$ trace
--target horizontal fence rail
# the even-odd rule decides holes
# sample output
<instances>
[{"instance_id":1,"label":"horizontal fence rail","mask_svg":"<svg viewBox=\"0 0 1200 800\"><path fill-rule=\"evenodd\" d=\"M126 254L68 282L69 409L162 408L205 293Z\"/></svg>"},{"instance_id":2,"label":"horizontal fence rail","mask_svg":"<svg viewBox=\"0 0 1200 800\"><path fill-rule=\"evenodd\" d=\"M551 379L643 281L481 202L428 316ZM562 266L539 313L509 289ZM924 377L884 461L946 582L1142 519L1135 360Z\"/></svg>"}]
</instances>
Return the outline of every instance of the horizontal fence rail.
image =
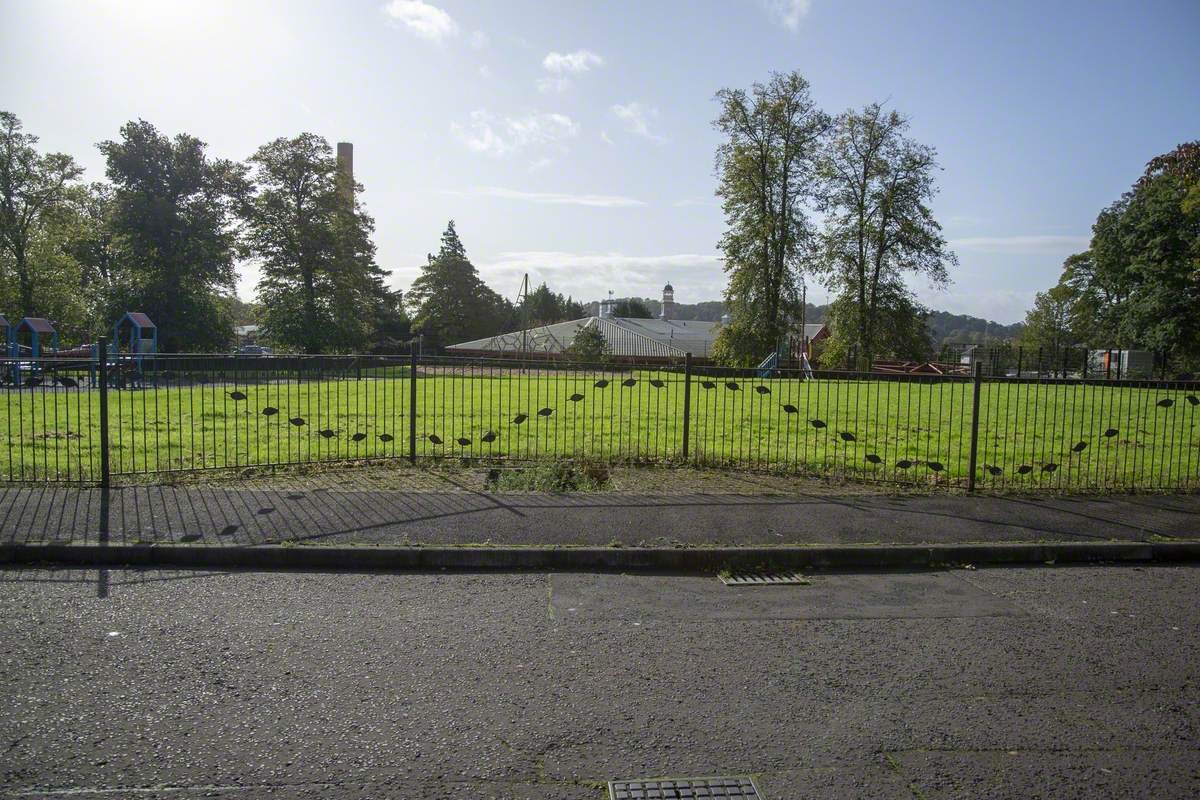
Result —
<instances>
[{"instance_id":1,"label":"horizontal fence rail","mask_svg":"<svg viewBox=\"0 0 1200 800\"><path fill-rule=\"evenodd\" d=\"M581 457L612 462L689 462L934 487L1021 490L1200 489L1200 383L995 374L977 362L972 375L898 374L693 366L690 360L676 364L615 364L414 356L266 356L112 354L102 359L0 358L0 481L106 483L109 479L207 470L386 459L468 459L492 462Z\"/></svg>"}]
</instances>

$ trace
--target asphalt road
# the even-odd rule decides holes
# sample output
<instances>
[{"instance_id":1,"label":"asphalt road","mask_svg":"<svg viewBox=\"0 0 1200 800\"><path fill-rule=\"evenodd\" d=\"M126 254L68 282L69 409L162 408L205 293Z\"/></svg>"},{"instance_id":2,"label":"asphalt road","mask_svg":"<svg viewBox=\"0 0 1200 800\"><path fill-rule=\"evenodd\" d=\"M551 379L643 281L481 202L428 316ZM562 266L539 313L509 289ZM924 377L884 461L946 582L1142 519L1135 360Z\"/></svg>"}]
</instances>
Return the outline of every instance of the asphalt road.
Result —
<instances>
[{"instance_id":1,"label":"asphalt road","mask_svg":"<svg viewBox=\"0 0 1200 800\"><path fill-rule=\"evenodd\" d=\"M696 494L685 495L579 494L495 494L473 491L436 492L275 489L151 486L104 490L54 487L0 489L0 542L20 544L31 541L128 544L195 543L250 546L285 541L308 544L557 544L606 546L617 541L627 546L828 544L1146 540L1150 538L1200 538L1200 495L1077 497L859 495L855 496Z\"/></svg>"},{"instance_id":2,"label":"asphalt road","mask_svg":"<svg viewBox=\"0 0 1200 800\"><path fill-rule=\"evenodd\" d=\"M190 797L600 799L603 782L613 778L754 774L766 798L1191 798L1200 795L1200 640L1196 612L1200 567L1043 567L901 574L817 574L809 586L731 589L714 578L607 574L356 574L5 570L0 579L0 797Z\"/></svg>"}]
</instances>

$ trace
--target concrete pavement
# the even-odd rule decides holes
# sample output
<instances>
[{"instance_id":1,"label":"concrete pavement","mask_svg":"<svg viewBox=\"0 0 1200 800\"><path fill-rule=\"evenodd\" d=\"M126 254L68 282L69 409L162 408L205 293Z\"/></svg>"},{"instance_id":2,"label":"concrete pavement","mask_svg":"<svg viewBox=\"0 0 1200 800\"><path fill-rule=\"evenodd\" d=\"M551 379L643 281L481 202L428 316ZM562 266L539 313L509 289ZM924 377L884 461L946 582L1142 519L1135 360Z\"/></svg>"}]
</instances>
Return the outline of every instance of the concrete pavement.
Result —
<instances>
[{"instance_id":1,"label":"concrete pavement","mask_svg":"<svg viewBox=\"0 0 1200 800\"><path fill-rule=\"evenodd\" d=\"M659 494L600 493L555 495L490 493L463 488L450 491L359 491L345 487L270 488L143 486L108 490L45 487L0 489L0 543L55 542L118 544L212 544L249 546L285 542L314 545L608 545L651 547L814 544L1147 541L1200 538L1200 495L1081 497L845 495Z\"/></svg>"},{"instance_id":2,"label":"concrete pavement","mask_svg":"<svg viewBox=\"0 0 1200 800\"><path fill-rule=\"evenodd\" d=\"M1192 567L1038 568L918 573L817 574L809 587L726 589L715 578L600 574L352 574L5 569L0 578L0 797L98 797L496 798L506 800L600 800L606 779L664 775L754 774L768 800L811 798L1190 798L1200 794L1200 641L1194 620L1200 570Z\"/></svg>"}]
</instances>

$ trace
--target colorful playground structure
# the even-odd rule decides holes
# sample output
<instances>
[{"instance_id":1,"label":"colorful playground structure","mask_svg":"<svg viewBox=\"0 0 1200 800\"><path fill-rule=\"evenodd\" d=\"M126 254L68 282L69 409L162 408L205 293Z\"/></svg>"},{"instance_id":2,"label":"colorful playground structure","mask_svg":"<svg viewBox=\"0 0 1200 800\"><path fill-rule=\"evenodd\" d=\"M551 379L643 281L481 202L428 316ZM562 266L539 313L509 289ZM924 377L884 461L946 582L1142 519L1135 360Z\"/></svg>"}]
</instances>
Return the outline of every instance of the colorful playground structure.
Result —
<instances>
[{"instance_id":1,"label":"colorful playground structure","mask_svg":"<svg viewBox=\"0 0 1200 800\"><path fill-rule=\"evenodd\" d=\"M5 336L3 354L6 358L0 366L0 383L29 388L45 385L57 385L69 388L77 387L79 373L85 372L89 381L95 384L100 344L95 342L60 349L58 332L50 321L44 318L26 317L14 324L0 314L0 324ZM127 311L113 326L108 346L109 356L127 355L133 357L122 361L122 369L113 371L114 379L124 381L137 378L142 371L144 356L157 354L158 342L157 327L145 313Z\"/></svg>"}]
</instances>

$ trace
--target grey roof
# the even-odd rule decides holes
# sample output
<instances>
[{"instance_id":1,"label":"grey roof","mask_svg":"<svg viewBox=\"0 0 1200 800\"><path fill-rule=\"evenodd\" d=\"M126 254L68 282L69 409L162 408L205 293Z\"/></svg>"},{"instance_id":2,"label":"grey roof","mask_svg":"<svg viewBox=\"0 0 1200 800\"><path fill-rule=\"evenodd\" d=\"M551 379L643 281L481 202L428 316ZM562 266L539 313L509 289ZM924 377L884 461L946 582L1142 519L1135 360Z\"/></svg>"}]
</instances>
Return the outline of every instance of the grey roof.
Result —
<instances>
[{"instance_id":1,"label":"grey roof","mask_svg":"<svg viewBox=\"0 0 1200 800\"><path fill-rule=\"evenodd\" d=\"M122 320L127 319L137 327L143 329L155 329L156 327L149 317L145 313L139 312L126 312L125 316Z\"/></svg>"},{"instance_id":2,"label":"grey roof","mask_svg":"<svg viewBox=\"0 0 1200 800\"><path fill-rule=\"evenodd\" d=\"M554 354L562 352L570 346L577 332L586 327L595 327L604 335L612 355L630 357L682 358L689 351L698 356L706 356L719 327L718 322L587 317L581 319L528 329L451 345L447 350L470 351L521 352Z\"/></svg>"},{"instance_id":3,"label":"grey roof","mask_svg":"<svg viewBox=\"0 0 1200 800\"><path fill-rule=\"evenodd\" d=\"M580 319L493 336L447 346L450 351L560 354L570 346L577 332L586 327L595 327L604 335L612 355L622 357L682 358L689 352L700 358L707 358L722 323L715 321L585 317ZM821 323L805 325L805 335L811 339L826 327Z\"/></svg>"},{"instance_id":4,"label":"grey roof","mask_svg":"<svg viewBox=\"0 0 1200 800\"><path fill-rule=\"evenodd\" d=\"M53 333L56 331L48 319L42 318L26 317L18 324L17 329L30 331L40 333Z\"/></svg>"},{"instance_id":5,"label":"grey roof","mask_svg":"<svg viewBox=\"0 0 1200 800\"><path fill-rule=\"evenodd\" d=\"M810 340L819 334L826 327L825 323L813 323L804 325L804 337Z\"/></svg>"}]
</instances>

